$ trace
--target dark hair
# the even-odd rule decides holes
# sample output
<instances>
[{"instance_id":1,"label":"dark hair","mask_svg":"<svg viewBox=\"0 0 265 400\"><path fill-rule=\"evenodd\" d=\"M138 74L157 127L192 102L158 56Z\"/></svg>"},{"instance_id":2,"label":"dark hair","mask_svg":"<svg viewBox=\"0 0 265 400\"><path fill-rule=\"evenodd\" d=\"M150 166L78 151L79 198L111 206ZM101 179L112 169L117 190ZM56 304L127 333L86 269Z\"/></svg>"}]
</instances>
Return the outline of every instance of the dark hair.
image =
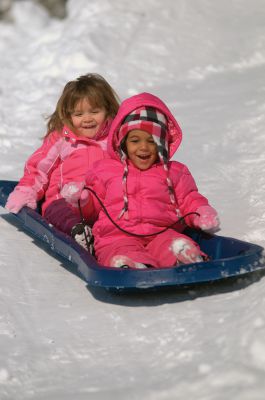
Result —
<instances>
[{"instance_id":1,"label":"dark hair","mask_svg":"<svg viewBox=\"0 0 265 400\"><path fill-rule=\"evenodd\" d=\"M57 103L56 108L52 115L49 118L47 124L47 132L45 137L49 135L53 130L61 131L65 123L71 128L73 128L71 120L71 115L73 112L77 103L82 99L87 98L92 107L98 108L96 107L104 108L106 112L106 117L114 118L117 113L119 106L119 99L115 91L105 79L101 75L94 73L90 73L79 77L75 80L71 81L66 84L60 97Z\"/></svg>"}]
</instances>

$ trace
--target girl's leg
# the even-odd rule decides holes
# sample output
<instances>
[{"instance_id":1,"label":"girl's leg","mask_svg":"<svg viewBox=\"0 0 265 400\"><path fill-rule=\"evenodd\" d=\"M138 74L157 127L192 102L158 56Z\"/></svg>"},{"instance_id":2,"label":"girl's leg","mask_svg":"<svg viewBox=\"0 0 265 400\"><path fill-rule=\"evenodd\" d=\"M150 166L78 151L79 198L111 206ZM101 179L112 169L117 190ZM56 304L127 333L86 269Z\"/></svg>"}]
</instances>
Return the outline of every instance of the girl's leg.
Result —
<instances>
[{"instance_id":1,"label":"girl's leg","mask_svg":"<svg viewBox=\"0 0 265 400\"><path fill-rule=\"evenodd\" d=\"M173 230L168 230L162 234L158 235L148 244L147 249L150 254L156 259L158 264L161 268L165 267L169 267L180 264L186 264L190 263L199 262L203 260L202 256L203 254L200 249L197 243L187 236L177 232Z\"/></svg>"},{"instance_id":2,"label":"girl's leg","mask_svg":"<svg viewBox=\"0 0 265 400\"><path fill-rule=\"evenodd\" d=\"M78 212L78 210L74 210L72 206L63 199L60 199L53 202L49 205L45 211L44 216L45 219L54 226L61 231L71 236L71 231L73 226L81 222L81 218Z\"/></svg>"},{"instance_id":3,"label":"girl's leg","mask_svg":"<svg viewBox=\"0 0 265 400\"><path fill-rule=\"evenodd\" d=\"M116 267L121 267L126 265L132 268L144 268L148 265L152 265L154 267L158 267L156 259L146 251L145 245L144 241L140 238L123 238L125 237L114 237L112 243L103 245L99 247L95 246L96 253L97 259L100 264L105 266Z\"/></svg>"}]
</instances>

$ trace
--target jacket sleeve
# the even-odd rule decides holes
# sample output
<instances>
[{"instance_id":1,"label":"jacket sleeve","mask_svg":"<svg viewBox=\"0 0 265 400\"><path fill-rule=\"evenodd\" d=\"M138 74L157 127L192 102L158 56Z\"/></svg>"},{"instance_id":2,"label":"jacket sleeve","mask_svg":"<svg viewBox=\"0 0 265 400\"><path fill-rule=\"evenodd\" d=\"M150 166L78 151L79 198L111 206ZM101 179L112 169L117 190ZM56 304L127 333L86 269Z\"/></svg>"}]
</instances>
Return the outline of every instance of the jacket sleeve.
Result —
<instances>
[{"instance_id":1,"label":"jacket sleeve","mask_svg":"<svg viewBox=\"0 0 265 400\"><path fill-rule=\"evenodd\" d=\"M42 198L47 188L49 183L49 179L52 172L58 165L60 158L60 148L63 138L56 132L52 132L48 137L44 139L43 143L28 159L25 164L23 177L20 180L17 186L30 187L35 194L37 202Z\"/></svg>"},{"instance_id":2,"label":"jacket sleeve","mask_svg":"<svg viewBox=\"0 0 265 400\"><path fill-rule=\"evenodd\" d=\"M25 165L24 174L15 188L10 194L7 200L6 207L10 212L17 213L25 206L36 209L38 200L42 198L48 186L50 175L52 171L58 163L60 151L59 147L62 140L59 139L60 136L55 132L45 139L41 147L31 155Z\"/></svg>"},{"instance_id":3,"label":"jacket sleeve","mask_svg":"<svg viewBox=\"0 0 265 400\"><path fill-rule=\"evenodd\" d=\"M207 198L200 194L194 179L190 172L186 166L180 163L181 166L173 179L174 183L174 188L176 200L178 204L181 215L184 216L188 213L197 212L199 207L209 205ZM190 226L193 226L193 221L196 215L194 214L185 218L185 222Z\"/></svg>"}]
</instances>

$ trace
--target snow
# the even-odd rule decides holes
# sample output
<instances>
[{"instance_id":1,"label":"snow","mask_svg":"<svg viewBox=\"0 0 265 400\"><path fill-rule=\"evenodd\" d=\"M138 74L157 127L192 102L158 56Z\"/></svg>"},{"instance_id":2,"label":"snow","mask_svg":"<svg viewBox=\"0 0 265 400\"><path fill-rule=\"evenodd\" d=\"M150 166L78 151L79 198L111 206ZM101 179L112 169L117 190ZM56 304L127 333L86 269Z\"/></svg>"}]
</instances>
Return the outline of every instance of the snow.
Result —
<instances>
[{"instance_id":1,"label":"snow","mask_svg":"<svg viewBox=\"0 0 265 400\"><path fill-rule=\"evenodd\" d=\"M68 0L66 19L52 18L40 5L29 1L18 1L13 4L11 22L0 21L0 73L0 179L20 179L26 159L40 144L45 131L45 117L52 112L62 88L67 81L87 72L97 72L103 75L123 98L142 91L149 91L161 97L169 106L183 128L184 140L175 158L188 165L198 184L200 191L206 195L219 212L222 228L220 234L250 241L265 246L265 214L264 209L265 187L264 125L265 121L265 14L264 0L226 0L220 1L200 0L166 0L159 2L152 0ZM183 399L210 400L260 400L264 398L265 348L265 281L261 273L248 278L187 290L177 290L138 295L120 296L87 287L83 281L69 271L16 226L5 210L1 208L0 273L0 400L120 399L171 400Z\"/></svg>"}]
</instances>

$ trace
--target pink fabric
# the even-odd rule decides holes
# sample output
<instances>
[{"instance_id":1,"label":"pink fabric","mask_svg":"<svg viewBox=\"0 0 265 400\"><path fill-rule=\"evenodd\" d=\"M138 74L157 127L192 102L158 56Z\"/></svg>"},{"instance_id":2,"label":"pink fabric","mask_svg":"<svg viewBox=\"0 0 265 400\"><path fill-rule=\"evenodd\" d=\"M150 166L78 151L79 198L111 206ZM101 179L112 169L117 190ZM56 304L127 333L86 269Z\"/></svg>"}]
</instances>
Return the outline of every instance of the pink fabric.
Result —
<instances>
[{"instance_id":1,"label":"pink fabric","mask_svg":"<svg viewBox=\"0 0 265 400\"><path fill-rule=\"evenodd\" d=\"M159 138L161 137L162 126L165 127L167 126L167 121L164 114L156 110L155 114L152 114L153 120L146 120L148 111L145 106L143 106L138 108L128 115L117 133L117 143L120 144L123 138L132 130L143 130Z\"/></svg>"},{"instance_id":2,"label":"pink fabric","mask_svg":"<svg viewBox=\"0 0 265 400\"><path fill-rule=\"evenodd\" d=\"M45 194L45 199L42 206L42 211L44 215L46 208L55 201L63 198L61 191L65 185L75 182L78 184L84 180L87 171L93 164L97 160L109 157L106 150L106 137L109 131L105 131L99 135L99 140L95 140L80 136L75 135L69 128L65 126L61 134L55 131L45 138L40 148L35 151L26 163L23 176L14 191L10 196L7 203L7 208L11 203L15 195L17 206L13 207L13 212L17 212L25 205L32 206L32 200L39 201ZM26 190L31 193L31 199L27 201L21 190L22 186ZM110 122L108 125L109 130Z\"/></svg>"},{"instance_id":3,"label":"pink fabric","mask_svg":"<svg viewBox=\"0 0 265 400\"><path fill-rule=\"evenodd\" d=\"M160 231L177 220L176 211L174 205L170 203L168 189L166 182L166 172L161 164L155 164L149 170L141 171L130 164L127 182L128 203L129 203L128 219L123 218L118 219L123 203L122 177L123 173L123 164L117 161L108 159L95 163L94 167L87 177L87 185L94 189L103 202L112 218L117 222L120 227L136 234L152 234ZM208 205L207 199L198 193L195 183L189 171L183 164L176 162L169 162L169 171L178 203L177 204L182 215L191 212L195 212L201 205ZM97 200L92 193L89 198L89 203L85 209L99 216L94 226L93 231L95 238L96 255L98 256L108 248L107 253L111 247L115 248L115 243L121 243L121 238L127 237L126 246L129 241L135 242L134 238L122 233L114 226L101 208ZM147 259L146 254L139 252L138 257L135 261L157 265L152 257ZM179 223L174 226L181 233L185 226ZM158 243L158 251L162 253L168 251ZM188 217L186 221L192 226L192 218ZM137 239L138 243L142 241L142 238ZM158 235L158 242L162 235ZM165 265L169 266L168 259ZM102 261L106 259L103 255Z\"/></svg>"},{"instance_id":4,"label":"pink fabric","mask_svg":"<svg viewBox=\"0 0 265 400\"><path fill-rule=\"evenodd\" d=\"M79 200L80 201L80 205L84 207L88 202L89 200L89 192L85 189L84 188L85 184L85 180L81 182L71 182L64 185L61 191L61 194L64 199L70 204L75 207L79 206L78 205Z\"/></svg>"},{"instance_id":5,"label":"pink fabric","mask_svg":"<svg viewBox=\"0 0 265 400\"><path fill-rule=\"evenodd\" d=\"M170 201L170 196L167 181L167 176L171 179L178 209L183 216L188 213L195 212L202 206L208 206L208 200L198 192L194 179L185 165L176 161L168 162L168 175L162 163L156 163L146 170L140 170L128 161L127 192L129 209L125 216L118 218L123 207L123 193L122 180L124 167L116 152L117 130L125 115L140 105L151 105L160 109L171 122L169 138L169 148L172 155L181 142L181 132L175 120L162 102L151 95L142 94L125 101L126 106L122 105L113 123L108 142L108 149L112 158L103 160L94 164L94 168L87 175L86 184L94 189L104 204L113 220L123 229L136 234L146 235L156 233L177 221L176 208ZM134 237L122 232L116 227L112 223L106 215L94 195L89 195L89 203L84 209L91 215L98 218L93 227L93 233L95 237L95 249L99 262L105 265L110 265L110 260L118 251L138 262L150 264L157 267L174 265L177 257L169 250L169 246L173 239L179 236L185 227L179 223L174 226L177 232L171 230L166 233L152 237ZM194 214L185 219L187 225L194 227Z\"/></svg>"},{"instance_id":6,"label":"pink fabric","mask_svg":"<svg viewBox=\"0 0 265 400\"><path fill-rule=\"evenodd\" d=\"M81 217L78 209L71 206L71 204L67 203L65 199L54 200L45 210L44 216L47 221L58 229L67 234L71 236L71 232L74 225L81 222Z\"/></svg>"},{"instance_id":7,"label":"pink fabric","mask_svg":"<svg viewBox=\"0 0 265 400\"><path fill-rule=\"evenodd\" d=\"M197 209L197 211L200 215L194 217L193 225L197 228L198 228L204 231L213 233L219 230L219 226L220 224L218 216L216 210L209 206L202 206Z\"/></svg>"},{"instance_id":8,"label":"pink fabric","mask_svg":"<svg viewBox=\"0 0 265 400\"><path fill-rule=\"evenodd\" d=\"M169 159L173 156L180 144L182 140L182 131L178 123L166 105L157 97L149 93L141 93L123 101L119 109L118 114L113 121L110 131L108 139L108 151L111 157L119 160L119 155L117 149L120 142L122 138L120 136L118 141L117 137L124 118L134 110L143 106L148 106L153 107L162 112L167 117L168 123L168 135ZM123 136L125 136L126 132L123 132Z\"/></svg>"},{"instance_id":9,"label":"pink fabric","mask_svg":"<svg viewBox=\"0 0 265 400\"><path fill-rule=\"evenodd\" d=\"M139 170L131 163L129 163L128 170L127 188L129 208L128 213L128 219L124 218L118 219L123 205L123 190L122 185L123 167L122 163L115 160L106 159L94 164L94 168L87 174L86 184L96 191L114 220L118 222L121 227L129 230L135 233L148 234L156 232L178 220L177 219L176 210L174 206L170 201L166 179L167 175L161 163L155 164L150 168L144 171ZM177 204L182 216L190 212L195 212L201 205L208 205L207 199L198 192L197 187L192 176L186 166L180 163L172 161L168 164L170 178L172 179L173 187L176 194ZM99 203L92 193L89 199L89 204L85 209L95 210L96 214L99 214L99 219L95 224L95 228L97 235L112 236L117 230L102 210ZM185 227L179 223L176 227L180 231ZM187 222L192 226L192 218L188 217Z\"/></svg>"},{"instance_id":10,"label":"pink fabric","mask_svg":"<svg viewBox=\"0 0 265 400\"><path fill-rule=\"evenodd\" d=\"M119 255L114 255L110 261L110 266L116 268L123 268L127 267L135 269L146 269L147 267L145 264L136 262L129 257L127 256L121 255L117 254Z\"/></svg>"},{"instance_id":11,"label":"pink fabric","mask_svg":"<svg viewBox=\"0 0 265 400\"><path fill-rule=\"evenodd\" d=\"M15 189L9 196L8 200L6 204L6 209L13 213L17 213L25 206L27 206L33 209L36 209L37 207L36 199L35 195L35 191L31 188L29 187L19 186L15 188Z\"/></svg>"},{"instance_id":12,"label":"pink fabric","mask_svg":"<svg viewBox=\"0 0 265 400\"><path fill-rule=\"evenodd\" d=\"M139 238L135 237L125 238L122 234L120 237L116 237L114 242L101 247L97 251L97 256L98 260L101 265L114 266L115 260L120 256L126 256L135 262L153 266L155 268L163 268L175 266L179 263L189 263L198 261L197 257L203 255L200 250L197 244L189 238L173 230L168 230L161 234L153 237ZM185 241L189 245L188 254L180 254L176 255L173 250L173 243L177 240Z\"/></svg>"},{"instance_id":13,"label":"pink fabric","mask_svg":"<svg viewBox=\"0 0 265 400\"><path fill-rule=\"evenodd\" d=\"M181 264L194 263L198 262L203 261L203 257L202 256L204 255L197 244L189 238L184 236L180 237L173 240L172 241L170 245L170 251L176 256L177 262L177 263Z\"/></svg>"}]
</instances>

